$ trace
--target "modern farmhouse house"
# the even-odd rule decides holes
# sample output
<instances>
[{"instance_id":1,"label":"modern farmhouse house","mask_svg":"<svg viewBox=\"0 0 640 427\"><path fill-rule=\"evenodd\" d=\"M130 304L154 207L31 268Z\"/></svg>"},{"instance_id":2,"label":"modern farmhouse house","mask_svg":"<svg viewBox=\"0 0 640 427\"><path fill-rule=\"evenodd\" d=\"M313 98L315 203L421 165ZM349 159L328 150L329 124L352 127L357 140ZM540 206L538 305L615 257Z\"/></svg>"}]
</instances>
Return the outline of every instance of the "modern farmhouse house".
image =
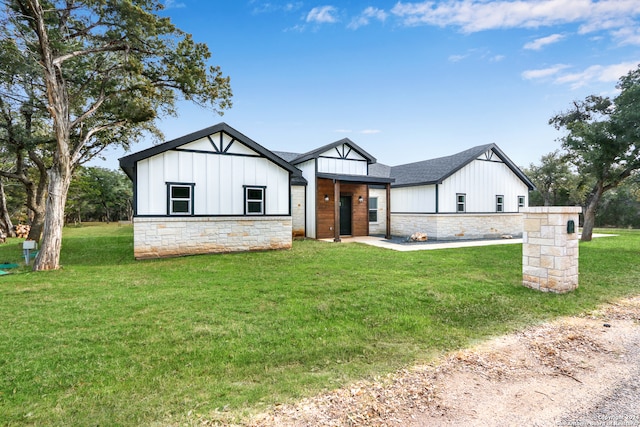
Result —
<instances>
[{"instance_id":1,"label":"modern farmhouse house","mask_svg":"<svg viewBox=\"0 0 640 427\"><path fill-rule=\"evenodd\" d=\"M120 166L134 183L134 257L144 258L215 252L225 252L290 248L292 242L291 183L303 181L299 170L271 152L229 126L222 123L121 158Z\"/></svg>"},{"instance_id":2,"label":"modern farmhouse house","mask_svg":"<svg viewBox=\"0 0 640 427\"><path fill-rule=\"evenodd\" d=\"M530 180L494 143L475 147L450 156L391 167L380 167L374 172L382 176L391 176L394 180L391 191L391 234L397 236L410 235L415 232L426 232L430 239L476 239L505 235L518 236L522 235L522 217L519 209L528 206L528 193L535 188Z\"/></svg>"},{"instance_id":3,"label":"modern farmhouse house","mask_svg":"<svg viewBox=\"0 0 640 427\"><path fill-rule=\"evenodd\" d=\"M306 153L271 152L226 124L222 123L119 159L120 166L134 182L134 257L145 258L203 253L290 248L293 237L328 238L339 241L342 236L391 235L408 236L415 232L426 232L430 239L478 238L522 234L522 218L518 210L528 204L528 192L534 185L495 144L479 146L451 156L393 167L378 163L375 158L349 139L343 139Z\"/></svg>"}]
</instances>

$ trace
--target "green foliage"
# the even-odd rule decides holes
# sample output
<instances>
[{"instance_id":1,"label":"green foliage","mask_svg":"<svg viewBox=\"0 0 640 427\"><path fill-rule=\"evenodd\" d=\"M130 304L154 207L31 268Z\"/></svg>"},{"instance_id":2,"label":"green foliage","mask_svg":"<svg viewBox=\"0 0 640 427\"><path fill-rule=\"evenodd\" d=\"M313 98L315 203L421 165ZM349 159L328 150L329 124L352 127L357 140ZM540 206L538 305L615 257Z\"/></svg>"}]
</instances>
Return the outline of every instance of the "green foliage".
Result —
<instances>
[{"instance_id":1,"label":"green foliage","mask_svg":"<svg viewBox=\"0 0 640 427\"><path fill-rule=\"evenodd\" d=\"M32 273L24 269L18 274L1 277L0 301L0 425L193 425L202 419L232 422L274 403L289 401L434 358L445 352L540 321L591 309L604 302L640 292L640 232L621 231L621 236L593 240L580 246L580 288L566 296L540 293L521 286L521 245L411 252L396 252L362 245L299 241L288 251L199 256L134 262L131 226L74 226L65 230L61 271ZM17 261L20 256L16 238L0 248L0 259Z\"/></svg>"},{"instance_id":2,"label":"green foliage","mask_svg":"<svg viewBox=\"0 0 640 427\"><path fill-rule=\"evenodd\" d=\"M621 90L620 94L612 100L606 97L592 95L579 102L574 102L573 108L550 119L550 123L558 129L566 129L567 133L562 139L562 145L580 175L590 180L592 184L587 196L582 240L590 240L595 222L595 215L604 193L615 188L640 168L640 112L640 67L620 78L617 88Z\"/></svg>"},{"instance_id":3,"label":"green foliage","mask_svg":"<svg viewBox=\"0 0 640 427\"><path fill-rule=\"evenodd\" d=\"M546 206L560 206L575 205L584 203L586 189L587 185L581 177L572 171L567 157L557 150L542 157L540 166L532 164L525 171L528 177L532 180L536 187L536 190L530 193L530 205L535 206L543 205Z\"/></svg>"},{"instance_id":4,"label":"green foliage","mask_svg":"<svg viewBox=\"0 0 640 427\"><path fill-rule=\"evenodd\" d=\"M76 173L70 186L66 210L66 223L89 221L106 221L106 222L131 219L132 213L133 192L131 180L122 172L98 167L81 167Z\"/></svg>"},{"instance_id":5,"label":"green foliage","mask_svg":"<svg viewBox=\"0 0 640 427\"><path fill-rule=\"evenodd\" d=\"M640 177L636 172L631 178L626 180L618 187L610 191L604 195L601 204L596 215L596 226L603 227L623 227L640 228Z\"/></svg>"}]
</instances>

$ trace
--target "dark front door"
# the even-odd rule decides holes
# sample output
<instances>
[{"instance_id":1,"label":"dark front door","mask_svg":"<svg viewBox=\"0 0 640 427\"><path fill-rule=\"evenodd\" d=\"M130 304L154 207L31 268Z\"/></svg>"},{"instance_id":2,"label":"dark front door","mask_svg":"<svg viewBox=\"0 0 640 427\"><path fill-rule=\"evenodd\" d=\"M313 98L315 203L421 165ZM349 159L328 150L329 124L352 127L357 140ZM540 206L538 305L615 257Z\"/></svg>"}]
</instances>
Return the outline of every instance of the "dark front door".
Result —
<instances>
[{"instance_id":1,"label":"dark front door","mask_svg":"<svg viewBox=\"0 0 640 427\"><path fill-rule=\"evenodd\" d=\"M352 235L352 216L351 212L352 208L352 200L351 196L340 196L340 235Z\"/></svg>"}]
</instances>

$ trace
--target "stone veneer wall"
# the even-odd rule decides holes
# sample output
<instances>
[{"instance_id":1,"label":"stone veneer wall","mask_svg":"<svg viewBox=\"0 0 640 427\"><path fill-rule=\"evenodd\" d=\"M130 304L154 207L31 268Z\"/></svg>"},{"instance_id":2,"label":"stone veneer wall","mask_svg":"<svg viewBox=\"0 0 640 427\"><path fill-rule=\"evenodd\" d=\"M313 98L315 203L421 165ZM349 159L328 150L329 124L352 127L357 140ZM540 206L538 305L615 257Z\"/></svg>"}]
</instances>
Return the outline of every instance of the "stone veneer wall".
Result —
<instances>
[{"instance_id":1,"label":"stone veneer wall","mask_svg":"<svg viewBox=\"0 0 640 427\"><path fill-rule=\"evenodd\" d=\"M455 214L403 214L391 213L391 235L396 236L408 236L417 232L426 232L430 240L482 239L480 238L498 238L504 235L510 235L514 237L522 237L522 213L500 213L478 214L467 213Z\"/></svg>"},{"instance_id":2,"label":"stone veneer wall","mask_svg":"<svg viewBox=\"0 0 640 427\"><path fill-rule=\"evenodd\" d=\"M369 222L369 234L372 235L386 235L386 212L387 208L386 203L386 189L369 188L369 198L374 197L378 197L378 207L377 222Z\"/></svg>"},{"instance_id":3,"label":"stone veneer wall","mask_svg":"<svg viewBox=\"0 0 640 427\"><path fill-rule=\"evenodd\" d=\"M578 259L579 251L578 228L578 215L583 210L579 207L532 207L524 210L523 259L523 285L540 291L562 293L576 289L578 285ZM567 222L573 220L576 228L574 233L567 233Z\"/></svg>"},{"instance_id":4,"label":"stone veneer wall","mask_svg":"<svg viewBox=\"0 0 640 427\"><path fill-rule=\"evenodd\" d=\"M306 186L295 185L291 187L291 193L292 201L291 199L292 225L292 229L293 237L305 237L306 233L305 217L306 207L305 209Z\"/></svg>"},{"instance_id":5,"label":"stone veneer wall","mask_svg":"<svg viewBox=\"0 0 640 427\"><path fill-rule=\"evenodd\" d=\"M292 245L292 220L290 216L271 217L134 217L134 255L136 259L179 256L208 253L218 253L280 249L289 249Z\"/></svg>"}]
</instances>

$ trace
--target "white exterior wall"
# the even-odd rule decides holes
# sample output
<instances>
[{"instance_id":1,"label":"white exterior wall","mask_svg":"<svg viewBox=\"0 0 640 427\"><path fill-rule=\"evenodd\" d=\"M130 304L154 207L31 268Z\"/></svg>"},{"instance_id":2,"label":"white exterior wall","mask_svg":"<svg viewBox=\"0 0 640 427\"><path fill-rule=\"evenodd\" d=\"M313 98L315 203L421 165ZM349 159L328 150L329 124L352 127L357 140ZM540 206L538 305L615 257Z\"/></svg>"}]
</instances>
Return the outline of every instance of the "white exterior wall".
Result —
<instances>
[{"instance_id":1,"label":"white exterior wall","mask_svg":"<svg viewBox=\"0 0 640 427\"><path fill-rule=\"evenodd\" d=\"M281 249L290 249L292 244L292 221L290 216L276 217L266 217L262 216L251 217L134 217L134 257L138 259L179 256L198 254Z\"/></svg>"},{"instance_id":2,"label":"white exterior wall","mask_svg":"<svg viewBox=\"0 0 640 427\"><path fill-rule=\"evenodd\" d=\"M198 150L198 152L188 151L167 151L137 162L137 215L167 215L167 182L194 184L193 215L244 215L244 185L265 186L265 215L288 215L290 202L289 172L267 159L262 157L237 141L232 144L226 154L215 153L210 143L204 139L179 147L183 149Z\"/></svg>"},{"instance_id":3,"label":"white exterior wall","mask_svg":"<svg viewBox=\"0 0 640 427\"><path fill-rule=\"evenodd\" d=\"M504 195L504 212L518 212L518 196L525 196L525 206L528 206L528 187L501 161L474 160L445 180L439 187L439 213L456 213L456 194L461 193L466 194L466 213L481 213L496 212L496 195ZM395 204L393 210L396 211Z\"/></svg>"},{"instance_id":4,"label":"white exterior wall","mask_svg":"<svg viewBox=\"0 0 640 427\"><path fill-rule=\"evenodd\" d=\"M391 200L392 212L406 213L410 212L415 213L436 213L436 194L435 185L424 185L420 186L391 188Z\"/></svg>"},{"instance_id":5,"label":"white exterior wall","mask_svg":"<svg viewBox=\"0 0 640 427\"><path fill-rule=\"evenodd\" d=\"M316 220L315 216L316 206L316 179L315 160L313 159L297 165L295 166L302 171L303 177L307 180L306 203L306 236L312 238L316 238Z\"/></svg>"},{"instance_id":6,"label":"white exterior wall","mask_svg":"<svg viewBox=\"0 0 640 427\"><path fill-rule=\"evenodd\" d=\"M318 171L322 173L342 174L351 175L367 175L367 161L362 161L328 158L318 158Z\"/></svg>"},{"instance_id":7,"label":"white exterior wall","mask_svg":"<svg viewBox=\"0 0 640 427\"><path fill-rule=\"evenodd\" d=\"M292 186L292 204L291 208L292 216L292 232L294 237L302 237L306 236L305 223L306 189L306 187L301 185Z\"/></svg>"},{"instance_id":8,"label":"white exterior wall","mask_svg":"<svg viewBox=\"0 0 640 427\"><path fill-rule=\"evenodd\" d=\"M325 173L352 175L367 175L368 164L365 158L353 150L346 144L342 144L323 153L318 158L318 172Z\"/></svg>"},{"instance_id":9,"label":"white exterior wall","mask_svg":"<svg viewBox=\"0 0 640 427\"><path fill-rule=\"evenodd\" d=\"M369 198L373 197L377 197L378 201L378 218L377 222L369 222L369 234L386 234L386 214L387 210L386 195L386 189L369 188Z\"/></svg>"}]
</instances>

